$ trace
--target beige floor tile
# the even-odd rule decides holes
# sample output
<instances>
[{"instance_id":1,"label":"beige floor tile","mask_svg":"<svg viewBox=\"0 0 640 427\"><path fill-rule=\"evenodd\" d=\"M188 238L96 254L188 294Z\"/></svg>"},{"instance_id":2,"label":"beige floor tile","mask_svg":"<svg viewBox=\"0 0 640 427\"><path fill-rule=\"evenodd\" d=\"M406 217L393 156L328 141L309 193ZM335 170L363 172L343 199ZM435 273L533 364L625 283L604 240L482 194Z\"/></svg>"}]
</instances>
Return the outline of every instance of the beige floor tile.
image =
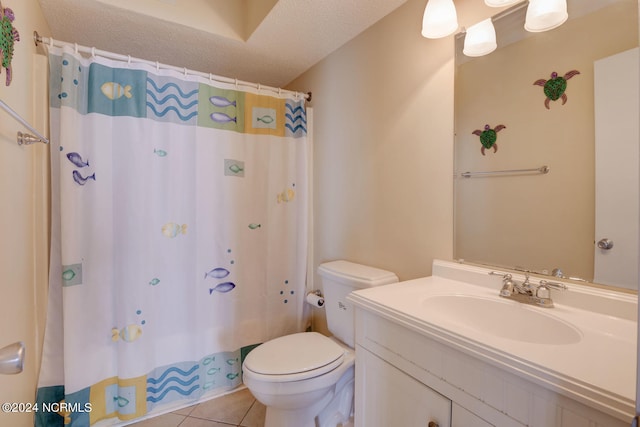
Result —
<instances>
[{"instance_id":1,"label":"beige floor tile","mask_svg":"<svg viewBox=\"0 0 640 427\"><path fill-rule=\"evenodd\" d=\"M187 416L192 412L196 405L192 405L192 406L187 407L171 412L175 414L183 415Z\"/></svg>"},{"instance_id":2,"label":"beige floor tile","mask_svg":"<svg viewBox=\"0 0 640 427\"><path fill-rule=\"evenodd\" d=\"M165 414L129 425L132 427L178 427L184 421L186 417L182 415L171 413Z\"/></svg>"},{"instance_id":3,"label":"beige floor tile","mask_svg":"<svg viewBox=\"0 0 640 427\"><path fill-rule=\"evenodd\" d=\"M264 427L265 416L266 414L266 407L261 403L256 400L245 417L242 421L240 425L244 427Z\"/></svg>"},{"instance_id":4,"label":"beige floor tile","mask_svg":"<svg viewBox=\"0 0 640 427\"><path fill-rule=\"evenodd\" d=\"M235 427L235 425L233 424L220 423L215 421L191 417L187 417L180 425L180 427L231 427L231 426Z\"/></svg>"},{"instance_id":5,"label":"beige floor tile","mask_svg":"<svg viewBox=\"0 0 640 427\"><path fill-rule=\"evenodd\" d=\"M214 399L197 405L190 414L190 417L200 418L236 425L240 423L254 403L255 399L251 394L247 388L238 392L233 393L223 397Z\"/></svg>"}]
</instances>

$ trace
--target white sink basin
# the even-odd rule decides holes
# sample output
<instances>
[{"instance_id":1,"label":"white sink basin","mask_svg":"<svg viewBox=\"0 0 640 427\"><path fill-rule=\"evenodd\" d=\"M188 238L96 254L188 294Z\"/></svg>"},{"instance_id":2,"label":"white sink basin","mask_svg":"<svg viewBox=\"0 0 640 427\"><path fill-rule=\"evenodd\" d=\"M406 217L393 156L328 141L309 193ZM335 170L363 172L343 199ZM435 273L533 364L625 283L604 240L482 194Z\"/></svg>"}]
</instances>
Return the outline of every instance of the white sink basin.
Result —
<instances>
[{"instance_id":1,"label":"white sink basin","mask_svg":"<svg viewBox=\"0 0 640 427\"><path fill-rule=\"evenodd\" d=\"M462 295L435 295L426 298L421 305L428 311L429 319L444 326L454 326L472 330L484 334L488 334L511 340L539 344L561 345L578 343L582 338L582 332L569 323L541 310L553 310L554 309L531 307L515 301L503 300L498 297L494 299L476 296Z\"/></svg>"}]
</instances>

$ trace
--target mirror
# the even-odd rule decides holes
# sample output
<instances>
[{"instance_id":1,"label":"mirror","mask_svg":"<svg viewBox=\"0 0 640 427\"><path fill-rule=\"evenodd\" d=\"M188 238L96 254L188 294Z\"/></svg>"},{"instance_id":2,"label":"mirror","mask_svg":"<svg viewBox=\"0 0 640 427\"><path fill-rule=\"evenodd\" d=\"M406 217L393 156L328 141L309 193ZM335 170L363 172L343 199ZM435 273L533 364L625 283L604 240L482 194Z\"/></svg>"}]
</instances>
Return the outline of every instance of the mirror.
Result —
<instances>
[{"instance_id":1,"label":"mirror","mask_svg":"<svg viewBox=\"0 0 640 427\"><path fill-rule=\"evenodd\" d=\"M638 150L637 115L631 120L597 114L596 94L607 91L593 87L601 60L638 47L638 0L568 0L569 20L559 27L542 33L528 33L523 28L527 2L521 3L494 18L498 48L487 56L472 58L462 55L464 33L456 37L455 115L455 220L454 257L469 262L545 274L637 290L637 279L609 279L607 275L599 274L598 257L609 259L614 252L630 255L623 263L637 276L638 252L625 251L620 237L615 238L612 250L598 248L597 241L612 236L596 235L596 201L607 193L617 194L624 188L632 188L633 198L625 198L633 208L616 205L599 209L598 222L603 217L602 212L636 212L631 217L632 223L622 227L623 232L635 238L637 251L638 223L638 152L605 145L620 139L604 132L605 148L596 149L596 139L602 148L602 131L595 121L637 133L631 140L631 149ZM607 170L622 179L620 184L596 185L603 173L594 171L601 160L595 151L616 154L635 163L635 170L615 164ZM614 68L614 85L625 94L637 91L616 77L628 74L626 67ZM548 99L544 85L554 78L552 72L563 78L566 88L559 82L550 96L562 95L556 100ZM632 103L636 107L640 102L636 93Z\"/></svg>"}]
</instances>

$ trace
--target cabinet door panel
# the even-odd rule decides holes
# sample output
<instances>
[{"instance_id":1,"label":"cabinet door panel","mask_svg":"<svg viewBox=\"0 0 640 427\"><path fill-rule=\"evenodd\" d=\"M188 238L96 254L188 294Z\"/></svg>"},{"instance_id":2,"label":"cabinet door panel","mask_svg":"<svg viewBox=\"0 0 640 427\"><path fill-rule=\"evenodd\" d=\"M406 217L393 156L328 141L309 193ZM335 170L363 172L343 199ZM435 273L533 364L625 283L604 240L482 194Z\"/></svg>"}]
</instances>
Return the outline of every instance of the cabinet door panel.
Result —
<instances>
[{"instance_id":1,"label":"cabinet door panel","mask_svg":"<svg viewBox=\"0 0 640 427\"><path fill-rule=\"evenodd\" d=\"M358 360L356 364L356 395L361 397L356 402L356 426L365 427L387 427L392 426L415 427L427 427L431 421L440 427L451 427L451 401L433 390L359 346L357 352Z\"/></svg>"},{"instance_id":2,"label":"cabinet door panel","mask_svg":"<svg viewBox=\"0 0 640 427\"><path fill-rule=\"evenodd\" d=\"M458 405L454 401L452 408L452 427L495 427L491 424L490 424L464 408Z\"/></svg>"}]
</instances>

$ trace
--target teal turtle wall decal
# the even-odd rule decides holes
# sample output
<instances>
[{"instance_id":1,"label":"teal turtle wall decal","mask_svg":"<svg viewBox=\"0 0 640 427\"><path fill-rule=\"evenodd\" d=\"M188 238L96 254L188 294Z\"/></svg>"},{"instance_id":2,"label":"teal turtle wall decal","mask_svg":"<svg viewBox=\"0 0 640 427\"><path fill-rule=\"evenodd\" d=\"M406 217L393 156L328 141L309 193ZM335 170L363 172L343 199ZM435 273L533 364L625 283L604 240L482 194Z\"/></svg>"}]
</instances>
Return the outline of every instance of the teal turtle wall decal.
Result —
<instances>
[{"instance_id":1,"label":"teal turtle wall decal","mask_svg":"<svg viewBox=\"0 0 640 427\"><path fill-rule=\"evenodd\" d=\"M493 148L494 153L496 153L498 148L496 141L497 141L497 133L507 127L503 125L499 125L492 129L487 123L484 127L484 130L476 130L471 133L480 137L480 141L482 145L481 150L482 155L485 155L485 149L489 149Z\"/></svg>"},{"instance_id":2,"label":"teal turtle wall decal","mask_svg":"<svg viewBox=\"0 0 640 427\"><path fill-rule=\"evenodd\" d=\"M552 72L549 80L540 79L535 81L534 85L542 86L546 97L544 104L547 109L550 109L549 105L550 101L555 101L562 98L562 106L567 102L567 96L565 92L567 87L567 80L580 73L578 70L573 70L568 72L563 76L559 76L557 72Z\"/></svg>"}]
</instances>

